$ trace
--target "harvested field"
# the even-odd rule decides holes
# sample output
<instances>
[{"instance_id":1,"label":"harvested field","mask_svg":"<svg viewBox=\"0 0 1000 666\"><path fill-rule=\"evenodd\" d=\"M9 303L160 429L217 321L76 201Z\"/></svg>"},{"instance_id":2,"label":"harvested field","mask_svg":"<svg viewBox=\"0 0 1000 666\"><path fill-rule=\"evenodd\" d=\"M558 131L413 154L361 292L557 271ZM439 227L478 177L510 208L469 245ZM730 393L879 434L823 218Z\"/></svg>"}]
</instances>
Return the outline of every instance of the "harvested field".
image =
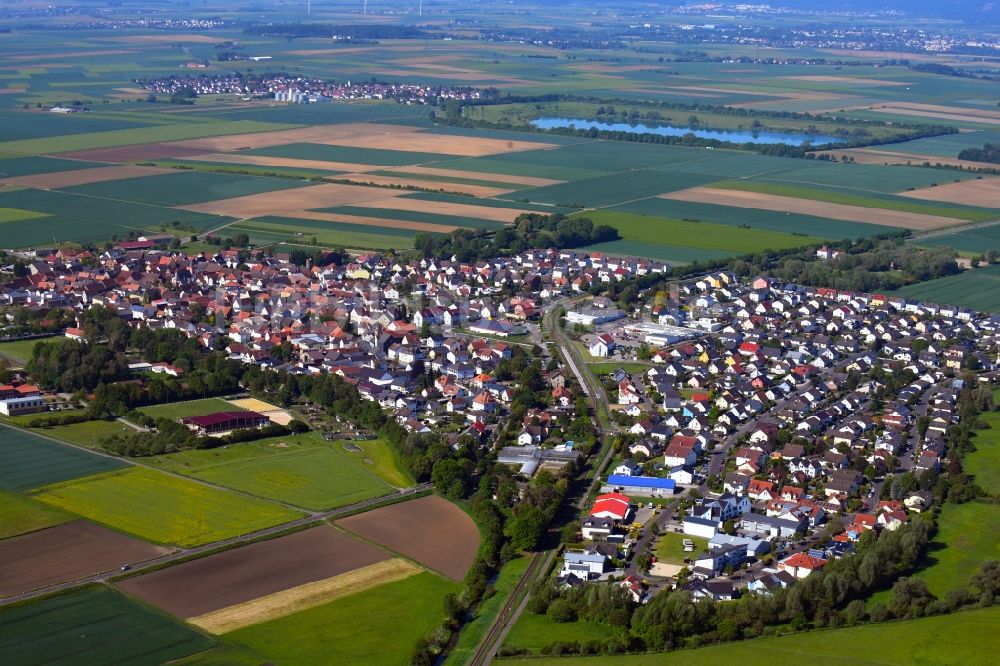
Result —
<instances>
[{"instance_id":1,"label":"harvested field","mask_svg":"<svg viewBox=\"0 0 1000 666\"><path fill-rule=\"evenodd\" d=\"M91 575L116 569L123 565L146 561L170 552L167 548L154 546L83 520L76 520L0 542L0 596L12 596L58 583L75 580Z\"/></svg>"},{"instance_id":2,"label":"harvested field","mask_svg":"<svg viewBox=\"0 0 1000 666\"><path fill-rule=\"evenodd\" d=\"M75 151L57 154L59 158L112 163L171 158L190 158L204 154L207 150L162 143L136 145Z\"/></svg>"},{"instance_id":3,"label":"harvested field","mask_svg":"<svg viewBox=\"0 0 1000 666\"><path fill-rule=\"evenodd\" d=\"M918 230L927 230L966 223L961 219L874 208L869 208L752 192L716 189L709 187L697 187L661 195L660 198L679 201L702 203L811 215L830 219L852 221Z\"/></svg>"},{"instance_id":4,"label":"harvested field","mask_svg":"<svg viewBox=\"0 0 1000 666\"><path fill-rule=\"evenodd\" d=\"M989 163L964 160L936 155L930 155L898 152L873 148L856 148L844 150L821 151L816 154L829 154L835 159L841 159L841 155L852 157L854 162L862 164L919 165L926 163L953 166L960 166L968 168L980 168L995 169L998 165Z\"/></svg>"},{"instance_id":5,"label":"harvested field","mask_svg":"<svg viewBox=\"0 0 1000 666\"><path fill-rule=\"evenodd\" d=\"M5 179L0 182L7 184L27 186L42 189L53 189L140 177L173 173L169 169L141 166L109 166L89 169L83 169L22 176Z\"/></svg>"},{"instance_id":6,"label":"harvested field","mask_svg":"<svg viewBox=\"0 0 1000 666\"><path fill-rule=\"evenodd\" d=\"M507 183L531 186L542 186L558 184L566 181L540 177L508 175L483 172L473 172L461 170L418 166L391 167L383 170L407 174L423 175L480 180L492 182Z\"/></svg>"},{"instance_id":7,"label":"harvested field","mask_svg":"<svg viewBox=\"0 0 1000 666\"><path fill-rule=\"evenodd\" d=\"M424 231L432 233L448 233L460 228L452 225L444 225L393 219L314 211L298 211L293 214L295 218L340 223L355 224L361 227L371 227L373 231L389 228L394 229L404 229L418 231Z\"/></svg>"},{"instance_id":8,"label":"harvested field","mask_svg":"<svg viewBox=\"0 0 1000 666\"><path fill-rule=\"evenodd\" d=\"M850 108L863 109L884 113L890 113L920 117L931 118L996 125L1000 125L1000 112L988 110L960 107L900 102L890 102L870 106L856 107Z\"/></svg>"},{"instance_id":9,"label":"harvested field","mask_svg":"<svg viewBox=\"0 0 1000 666\"><path fill-rule=\"evenodd\" d=\"M940 201L969 205L995 208L1000 207L1000 177L993 177L946 184L899 193L900 195L923 200Z\"/></svg>"},{"instance_id":10,"label":"harvested field","mask_svg":"<svg viewBox=\"0 0 1000 666\"><path fill-rule=\"evenodd\" d=\"M170 44L187 42L200 43L216 43L220 40L215 36L192 34L153 34L149 35L142 35L115 37L108 38L109 40L118 42L144 44L149 43L166 43Z\"/></svg>"},{"instance_id":11,"label":"harvested field","mask_svg":"<svg viewBox=\"0 0 1000 666\"><path fill-rule=\"evenodd\" d=\"M455 580L462 580L474 560L479 544L479 536L475 522L457 506L438 496L427 497L388 506L337 521L338 525L361 536L402 554Z\"/></svg>"},{"instance_id":12,"label":"harvested field","mask_svg":"<svg viewBox=\"0 0 1000 666\"><path fill-rule=\"evenodd\" d=\"M401 126L392 126L394 131L381 133L361 132L354 135L313 142L362 148L395 150L400 151L421 152L471 157L554 148L555 144L527 141L508 140L462 135L430 134Z\"/></svg>"},{"instance_id":13,"label":"harvested field","mask_svg":"<svg viewBox=\"0 0 1000 666\"><path fill-rule=\"evenodd\" d=\"M189 619L188 622L209 632L218 635L320 606L331 601L389 583L404 579L421 572L421 568L406 560L397 558L373 564L323 580L305 584Z\"/></svg>"},{"instance_id":14,"label":"harvested field","mask_svg":"<svg viewBox=\"0 0 1000 666\"><path fill-rule=\"evenodd\" d=\"M180 141L173 144L182 147L200 149L213 152L230 152L239 150L263 148L295 143L327 143L362 136L383 134L395 136L418 131L420 128L400 125L387 125L372 123L347 123L336 125L319 125L249 134L220 136Z\"/></svg>"},{"instance_id":15,"label":"harvested field","mask_svg":"<svg viewBox=\"0 0 1000 666\"><path fill-rule=\"evenodd\" d=\"M418 188L436 190L440 190L480 197L489 197L503 195L513 190L481 185L475 185L451 182L435 181L361 173L354 173L335 176L336 180L345 180L365 184L371 184L388 187Z\"/></svg>"},{"instance_id":16,"label":"harvested field","mask_svg":"<svg viewBox=\"0 0 1000 666\"><path fill-rule=\"evenodd\" d=\"M198 616L312 582L328 579L389 558L389 554L376 547L359 541L329 526L321 526L215 554L123 581L119 586L128 593L180 617Z\"/></svg>"},{"instance_id":17,"label":"harvested field","mask_svg":"<svg viewBox=\"0 0 1000 666\"><path fill-rule=\"evenodd\" d=\"M277 157L242 154L210 153L189 157L189 160L221 163L277 167L324 170L333 171L363 172L367 170L377 170L383 168L377 165L367 165L351 163Z\"/></svg>"},{"instance_id":18,"label":"harvested field","mask_svg":"<svg viewBox=\"0 0 1000 666\"><path fill-rule=\"evenodd\" d=\"M352 185L329 183L293 189L277 191L207 202L178 207L182 209L245 219L269 215L288 216L291 211L351 204L363 205L363 202L375 199L382 200L400 196L406 192Z\"/></svg>"}]
</instances>

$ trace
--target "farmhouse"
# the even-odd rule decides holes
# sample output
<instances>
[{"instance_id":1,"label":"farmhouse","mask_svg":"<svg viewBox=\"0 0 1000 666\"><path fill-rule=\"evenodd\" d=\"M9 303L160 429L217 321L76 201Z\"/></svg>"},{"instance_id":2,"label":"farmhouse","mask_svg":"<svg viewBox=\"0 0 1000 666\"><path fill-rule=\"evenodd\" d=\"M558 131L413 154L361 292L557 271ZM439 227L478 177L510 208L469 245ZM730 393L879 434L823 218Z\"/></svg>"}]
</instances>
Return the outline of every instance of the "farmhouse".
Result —
<instances>
[{"instance_id":1,"label":"farmhouse","mask_svg":"<svg viewBox=\"0 0 1000 666\"><path fill-rule=\"evenodd\" d=\"M243 428L259 428L269 423L269 417L255 412L248 411L244 412L219 412L202 416L189 417L182 419L182 423L199 434L208 435L217 434Z\"/></svg>"}]
</instances>

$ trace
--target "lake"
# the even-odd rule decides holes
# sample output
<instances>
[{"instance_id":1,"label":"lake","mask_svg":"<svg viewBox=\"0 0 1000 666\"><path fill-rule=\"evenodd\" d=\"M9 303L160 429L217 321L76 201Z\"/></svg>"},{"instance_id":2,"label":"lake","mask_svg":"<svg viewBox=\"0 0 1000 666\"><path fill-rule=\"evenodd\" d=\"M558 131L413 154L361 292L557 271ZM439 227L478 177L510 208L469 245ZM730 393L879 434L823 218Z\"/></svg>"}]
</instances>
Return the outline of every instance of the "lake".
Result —
<instances>
[{"instance_id":1,"label":"lake","mask_svg":"<svg viewBox=\"0 0 1000 666\"><path fill-rule=\"evenodd\" d=\"M649 126L644 124L619 123L555 117L543 117L532 121L532 125L542 129L554 129L574 127L578 129L589 129L594 128L600 130L655 134L666 136L683 136L690 133L700 138L713 139L735 143L783 144L798 145L807 141L815 145L844 142L842 138L818 134L772 132L760 131L756 132L750 131L701 129L668 125Z\"/></svg>"}]
</instances>

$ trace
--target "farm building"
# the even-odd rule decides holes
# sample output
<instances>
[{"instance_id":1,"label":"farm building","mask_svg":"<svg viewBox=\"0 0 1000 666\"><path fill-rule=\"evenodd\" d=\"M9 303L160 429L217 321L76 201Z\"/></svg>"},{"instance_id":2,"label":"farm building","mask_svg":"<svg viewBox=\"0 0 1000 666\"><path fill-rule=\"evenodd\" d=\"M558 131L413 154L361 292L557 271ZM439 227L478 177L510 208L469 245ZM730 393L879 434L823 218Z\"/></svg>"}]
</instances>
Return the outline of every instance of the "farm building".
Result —
<instances>
[{"instance_id":1,"label":"farm building","mask_svg":"<svg viewBox=\"0 0 1000 666\"><path fill-rule=\"evenodd\" d=\"M607 483L602 490L615 491L637 495L658 497L674 495L676 482L672 479L641 476L634 476L611 474Z\"/></svg>"},{"instance_id":2,"label":"farm building","mask_svg":"<svg viewBox=\"0 0 1000 666\"><path fill-rule=\"evenodd\" d=\"M199 434L216 434L237 429L254 428L259 428L269 423L269 417L255 412L248 411L244 412L219 412L202 416L195 416L182 419L182 423Z\"/></svg>"}]
</instances>

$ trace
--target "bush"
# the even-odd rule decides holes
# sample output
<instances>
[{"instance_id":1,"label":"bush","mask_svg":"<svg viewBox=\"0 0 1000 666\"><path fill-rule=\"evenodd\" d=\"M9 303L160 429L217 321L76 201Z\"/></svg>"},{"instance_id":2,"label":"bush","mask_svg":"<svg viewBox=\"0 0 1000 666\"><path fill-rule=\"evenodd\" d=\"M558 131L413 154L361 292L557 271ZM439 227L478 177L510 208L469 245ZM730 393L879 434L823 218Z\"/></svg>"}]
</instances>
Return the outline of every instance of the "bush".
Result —
<instances>
[{"instance_id":1,"label":"bush","mask_svg":"<svg viewBox=\"0 0 1000 666\"><path fill-rule=\"evenodd\" d=\"M547 614L554 622L561 623L566 623L575 621L577 617L576 611L568 601L564 599L557 599L548 606Z\"/></svg>"}]
</instances>

